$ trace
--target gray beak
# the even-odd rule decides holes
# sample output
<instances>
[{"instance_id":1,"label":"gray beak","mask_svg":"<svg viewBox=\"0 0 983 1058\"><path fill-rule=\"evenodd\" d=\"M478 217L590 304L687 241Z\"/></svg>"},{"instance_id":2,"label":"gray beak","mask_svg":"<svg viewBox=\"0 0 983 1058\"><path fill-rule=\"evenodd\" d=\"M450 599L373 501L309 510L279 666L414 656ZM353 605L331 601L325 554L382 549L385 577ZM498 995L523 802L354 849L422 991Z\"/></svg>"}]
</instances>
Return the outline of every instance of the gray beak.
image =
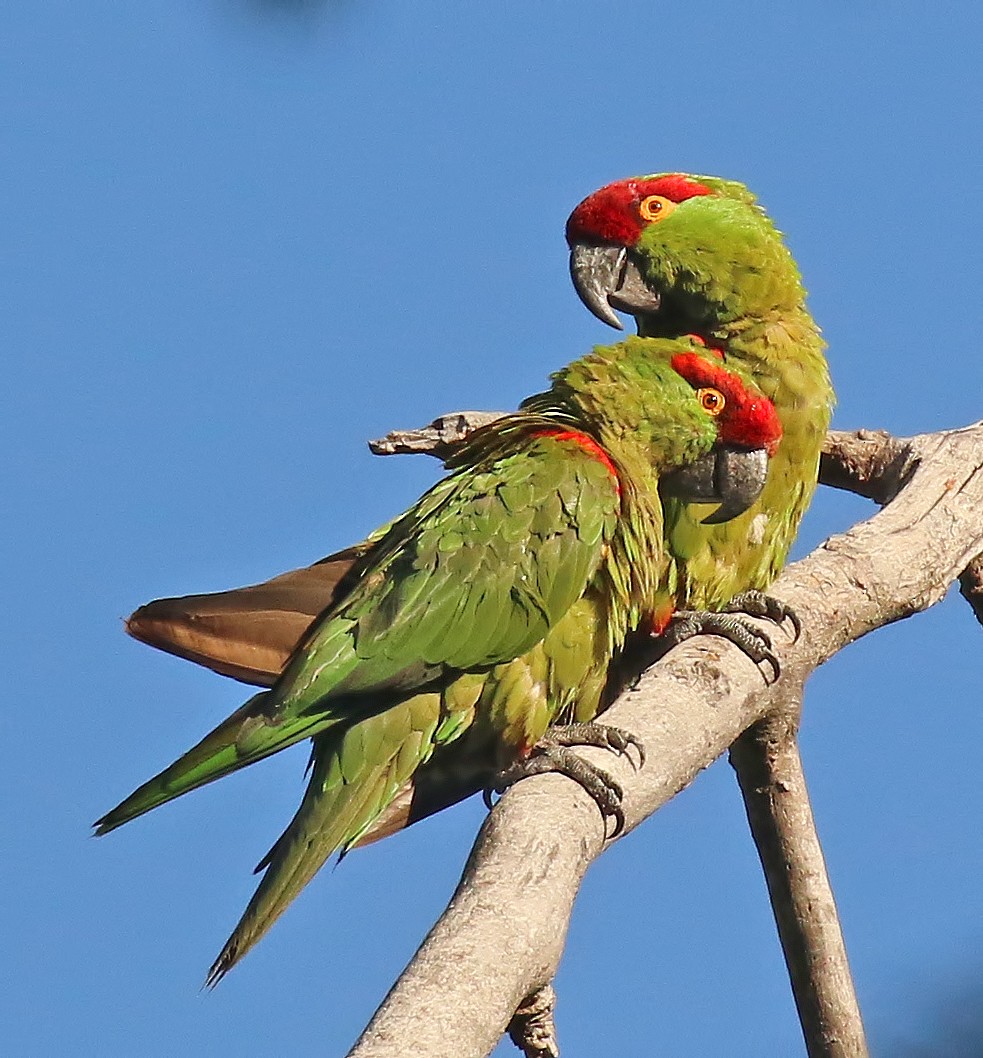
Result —
<instances>
[{"instance_id":1,"label":"gray beak","mask_svg":"<svg viewBox=\"0 0 983 1058\"><path fill-rule=\"evenodd\" d=\"M767 478L768 456L764 449L751 450L721 445L701 458L666 475L661 479L660 488L665 494L686 502L708 503L719 502L720 507L703 520L703 524L718 524L729 520L745 512L759 497Z\"/></svg>"},{"instance_id":2,"label":"gray beak","mask_svg":"<svg viewBox=\"0 0 983 1058\"><path fill-rule=\"evenodd\" d=\"M647 287L642 276L625 247L576 243L571 248L570 265L571 277L576 291L587 308L601 321L617 329L624 328L614 311L615 308L633 315L658 312L661 302L660 295Z\"/></svg>"}]
</instances>

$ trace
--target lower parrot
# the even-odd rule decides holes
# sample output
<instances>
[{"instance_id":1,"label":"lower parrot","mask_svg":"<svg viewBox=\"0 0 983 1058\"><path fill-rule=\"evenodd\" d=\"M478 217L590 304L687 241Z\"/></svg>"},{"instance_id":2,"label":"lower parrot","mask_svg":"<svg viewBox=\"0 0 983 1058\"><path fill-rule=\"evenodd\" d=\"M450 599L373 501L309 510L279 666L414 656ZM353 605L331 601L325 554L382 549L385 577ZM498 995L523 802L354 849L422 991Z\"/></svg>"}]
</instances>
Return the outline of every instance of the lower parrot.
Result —
<instances>
[{"instance_id":1,"label":"lower parrot","mask_svg":"<svg viewBox=\"0 0 983 1058\"><path fill-rule=\"evenodd\" d=\"M414 810L415 776L454 775L452 800L496 783L496 777L545 758L583 783L606 815L620 816L616 789L603 773L580 761L576 775L561 751L565 741L600 743L623 753L632 740L623 733L591 723L601 704L609 667L632 628L661 625L673 608L681 568L665 540L664 500L675 496L711 525L737 516L754 503L766 481L769 459L782 450L782 429L773 406L738 366L726 365L697 341L634 338L593 352L554 375L552 388L475 433L447 462L450 473L368 542L335 588L335 601L318 617L268 691L255 695L193 748L96 822L101 835L165 802L302 740L314 740L308 789L294 819L258 867L266 871L253 898L209 973L213 985L255 944L333 852L344 853L382 824L391 831Z\"/></svg>"}]
</instances>

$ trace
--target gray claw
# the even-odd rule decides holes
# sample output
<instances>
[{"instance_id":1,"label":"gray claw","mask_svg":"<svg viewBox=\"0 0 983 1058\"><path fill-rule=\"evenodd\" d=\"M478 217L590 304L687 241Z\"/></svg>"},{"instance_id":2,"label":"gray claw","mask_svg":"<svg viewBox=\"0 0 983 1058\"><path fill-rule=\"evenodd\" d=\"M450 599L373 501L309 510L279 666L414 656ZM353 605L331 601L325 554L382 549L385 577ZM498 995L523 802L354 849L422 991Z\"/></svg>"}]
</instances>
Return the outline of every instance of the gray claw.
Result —
<instances>
[{"instance_id":1,"label":"gray claw","mask_svg":"<svg viewBox=\"0 0 983 1058\"><path fill-rule=\"evenodd\" d=\"M533 748L529 757L515 762L497 776L493 785L483 791L485 805L492 808L492 794L503 792L520 779L550 772L560 773L574 780L592 797L606 823L608 816L614 818L614 829L608 837L613 838L622 832L625 822L622 806L623 788L614 778L573 752L570 747L587 745L608 749L628 759L636 769L644 765L645 757L644 747L636 737L620 728L592 723L576 723L552 728ZM629 752L630 747L636 748L639 759L637 767Z\"/></svg>"},{"instance_id":2,"label":"gray claw","mask_svg":"<svg viewBox=\"0 0 983 1058\"><path fill-rule=\"evenodd\" d=\"M610 750L626 758L636 771L644 765L646 757L643 743L627 730L613 726L591 722L557 725L548 731L546 738L557 745L568 746L593 746ZM638 754L638 762L637 766L629 751L629 747L634 747Z\"/></svg>"},{"instance_id":3,"label":"gray claw","mask_svg":"<svg viewBox=\"0 0 983 1058\"><path fill-rule=\"evenodd\" d=\"M771 638L763 631L757 628L739 614L728 612L686 611L677 611L663 636L669 648L700 634L716 635L728 640L736 646L757 665L767 661L774 672L771 681L765 676L766 682L773 682L778 679L781 670L779 661L772 648Z\"/></svg>"},{"instance_id":4,"label":"gray claw","mask_svg":"<svg viewBox=\"0 0 983 1058\"><path fill-rule=\"evenodd\" d=\"M792 640L796 642L801 634L801 623L796 611L779 599L757 590L749 590L734 597L724 611L730 613L742 613L771 621L777 625L782 625L787 619L793 628Z\"/></svg>"}]
</instances>

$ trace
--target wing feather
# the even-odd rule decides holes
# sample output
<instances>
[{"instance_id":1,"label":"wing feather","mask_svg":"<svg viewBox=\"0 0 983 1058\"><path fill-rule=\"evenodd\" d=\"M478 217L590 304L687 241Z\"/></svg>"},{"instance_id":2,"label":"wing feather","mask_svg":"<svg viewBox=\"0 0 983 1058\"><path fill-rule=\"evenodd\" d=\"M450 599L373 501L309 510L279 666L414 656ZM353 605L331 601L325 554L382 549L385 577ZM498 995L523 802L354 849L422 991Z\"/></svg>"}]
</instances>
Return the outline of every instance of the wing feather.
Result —
<instances>
[{"instance_id":1,"label":"wing feather","mask_svg":"<svg viewBox=\"0 0 983 1058\"><path fill-rule=\"evenodd\" d=\"M347 726L391 707L416 690L455 679L463 671L486 669L517 658L539 643L586 588L602 557L605 525L612 532L618 509L618 483L593 457L571 442L539 435L485 462L462 467L438 484L380 538L347 595L322 618L269 692L255 697L184 756L138 790L97 824L101 833L191 789L340 724ZM530 527L539 509L556 497L561 516L534 535Z\"/></svg>"}]
</instances>

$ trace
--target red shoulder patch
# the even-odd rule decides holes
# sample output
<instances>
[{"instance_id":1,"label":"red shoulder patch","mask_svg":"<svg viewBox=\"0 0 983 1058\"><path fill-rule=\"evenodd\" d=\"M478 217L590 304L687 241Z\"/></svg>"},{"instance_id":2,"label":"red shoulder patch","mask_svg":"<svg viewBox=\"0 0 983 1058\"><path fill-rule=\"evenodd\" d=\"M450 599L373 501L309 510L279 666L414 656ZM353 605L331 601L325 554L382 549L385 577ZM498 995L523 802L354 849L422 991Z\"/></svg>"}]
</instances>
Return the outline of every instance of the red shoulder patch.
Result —
<instances>
[{"instance_id":1,"label":"red shoulder patch","mask_svg":"<svg viewBox=\"0 0 983 1058\"><path fill-rule=\"evenodd\" d=\"M615 465L608 454L596 440L584 432L556 427L537 430L533 433L533 437L549 437L562 441L571 441L593 458L604 465L614 480L619 497L621 490L620 479Z\"/></svg>"},{"instance_id":2,"label":"red shoulder patch","mask_svg":"<svg viewBox=\"0 0 983 1058\"><path fill-rule=\"evenodd\" d=\"M672 601L667 600L655 609L644 614L639 625L639 630L652 637L657 637L662 635L670 623L676 609Z\"/></svg>"}]
</instances>

